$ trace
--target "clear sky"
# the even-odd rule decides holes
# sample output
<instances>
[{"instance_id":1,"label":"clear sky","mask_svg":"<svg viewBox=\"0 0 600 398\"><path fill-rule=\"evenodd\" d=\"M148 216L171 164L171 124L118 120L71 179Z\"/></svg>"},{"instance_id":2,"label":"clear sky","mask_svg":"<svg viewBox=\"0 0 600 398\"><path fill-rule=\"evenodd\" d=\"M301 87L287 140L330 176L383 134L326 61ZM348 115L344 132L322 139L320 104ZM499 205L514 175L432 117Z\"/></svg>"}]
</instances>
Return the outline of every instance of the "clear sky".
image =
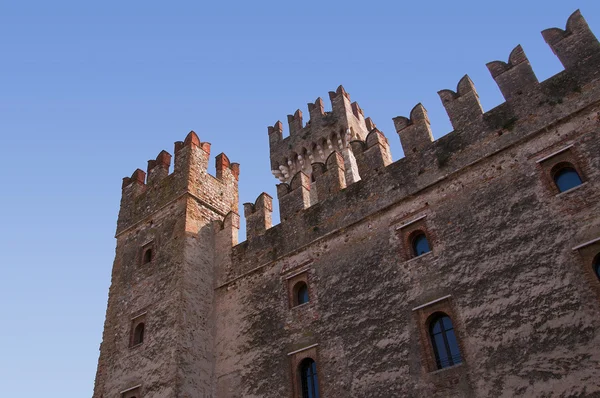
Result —
<instances>
[{"instance_id":1,"label":"clear sky","mask_svg":"<svg viewBox=\"0 0 600 398\"><path fill-rule=\"evenodd\" d=\"M0 396L80 398L92 395L115 245L114 236L122 179L164 149L172 153L174 143L194 129L203 141L212 142L213 156L224 151L232 161L241 163L240 202L253 202L263 190L275 197L275 179L270 175L267 126L295 111L321 96L329 107L327 92L342 84L390 140L394 161L403 156L391 117L408 114L419 101L428 109L436 139L452 130L436 91L447 88L455 90L458 80L467 72L475 83L485 111L504 101L485 66L486 61L505 60L516 45L521 43L541 81L563 69L538 32L549 27L564 28L568 16L579 7L594 32L600 36L600 2L535 0L475 1L332 1L312 2L270 1L211 2L193 1L0 1L0 146L5 165L0 168L1 193L0 200Z\"/></svg>"}]
</instances>

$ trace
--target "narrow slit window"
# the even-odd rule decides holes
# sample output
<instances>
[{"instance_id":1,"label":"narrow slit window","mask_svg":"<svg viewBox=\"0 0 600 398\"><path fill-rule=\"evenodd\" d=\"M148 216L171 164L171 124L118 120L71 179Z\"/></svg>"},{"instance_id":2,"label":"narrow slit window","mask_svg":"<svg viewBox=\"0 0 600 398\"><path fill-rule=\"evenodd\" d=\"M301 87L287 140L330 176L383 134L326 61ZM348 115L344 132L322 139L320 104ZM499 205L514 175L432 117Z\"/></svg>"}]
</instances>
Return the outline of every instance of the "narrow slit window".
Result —
<instances>
[{"instance_id":1,"label":"narrow slit window","mask_svg":"<svg viewBox=\"0 0 600 398\"><path fill-rule=\"evenodd\" d=\"M600 281L600 252L598 255L597 254L593 263L593 269L596 276Z\"/></svg>"},{"instance_id":2,"label":"narrow slit window","mask_svg":"<svg viewBox=\"0 0 600 398\"><path fill-rule=\"evenodd\" d=\"M309 274L308 270L304 270L287 278L287 291L289 308L293 308L310 302L310 301L314 292L312 284L309 290Z\"/></svg>"},{"instance_id":3,"label":"narrow slit window","mask_svg":"<svg viewBox=\"0 0 600 398\"><path fill-rule=\"evenodd\" d=\"M143 259L142 263L145 264L149 263L152 261L153 257L153 253L152 248L149 248L145 250L143 255Z\"/></svg>"},{"instance_id":4,"label":"narrow slit window","mask_svg":"<svg viewBox=\"0 0 600 398\"><path fill-rule=\"evenodd\" d=\"M144 332L145 327L144 323L139 323L135 328L134 332L133 341L133 346L135 346L143 343L144 339Z\"/></svg>"},{"instance_id":5,"label":"narrow slit window","mask_svg":"<svg viewBox=\"0 0 600 398\"><path fill-rule=\"evenodd\" d=\"M437 368L441 369L461 363L462 359L451 319L446 314L440 313L435 315L430 324L429 329L430 337L435 357Z\"/></svg>"}]
</instances>

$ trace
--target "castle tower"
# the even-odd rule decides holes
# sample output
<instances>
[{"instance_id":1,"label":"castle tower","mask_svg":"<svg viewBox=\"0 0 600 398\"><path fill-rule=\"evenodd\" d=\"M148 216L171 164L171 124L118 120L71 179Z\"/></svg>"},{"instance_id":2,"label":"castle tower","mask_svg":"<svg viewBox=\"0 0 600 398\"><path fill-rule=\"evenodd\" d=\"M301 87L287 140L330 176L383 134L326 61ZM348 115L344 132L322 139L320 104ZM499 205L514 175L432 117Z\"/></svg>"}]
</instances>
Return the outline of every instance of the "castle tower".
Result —
<instances>
[{"instance_id":1,"label":"castle tower","mask_svg":"<svg viewBox=\"0 0 600 398\"><path fill-rule=\"evenodd\" d=\"M341 85L335 92L329 92L332 108L331 112L325 112L323 99L317 98L314 103L308 103L310 118L308 122L304 125L302 113L299 109L292 115L287 116L289 127L289 136L283 139L283 124L279 121L268 128L270 149L271 170L273 175L282 183L290 184L293 177L300 172L305 173L312 180L310 198L311 203L315 203L317 199L316 185L312 173L312 163L325 163L328 157L334 152L341 153L344 161L346 182L351 183L361 180L350 142L354 140L364 140L368 134L375 126L369 117L365 119L362 109L356 102L351 102L350 96Z\"/></svg>"},{"instance_id":2,"label":"castle tower","mask_svg":"<svg viewBox=\"0 0 600 398\"><path fill-rule=\"evenodd\" d=\"M207 172L211 144L201 142L195 132L190 132L184 142L175 142L174 172L169 174L171 155L164 150L153 160L148 161L147 174L138 168L131 177L124 178L122 196L116 234L117 243L103 337L93 398L170 397L214 397L214 294L215 260L218 256L220 242L215 224L220 224L228 215L230 220L238 207L238 183L239 165L230 162L223 153L216 158L216 177L210 176ZM238 225L228 223L232 238L226 245L236 243Z\"/></svg>"},{"instance_id":3,"label":"castle tower","mask_svg":"<svg viewBox=\"0 0 600 398\"><path fill-rule=\"evenodd\" d=\"M599 396L600 356L600 126L600 45L578 10L562 29L547 29L542 34L566 69L540 83L520 45L503 61L493 61L487 65L506 101L485 113L472 80L465 75L455 88L438 91L454 130L434 141L426 108L418 103L407 116L393 118L405 156L393 163L388 140L341 87L331 95L332 112L324 112L322 99L309 104L310 121L304 126L300 110L288 117L291 135L283 139L281 122L269 128L272 170L280 182L277 187L281 223L272 226L273 198L264 192L244 207L248 240L238 245L237 182L239 167L222 154L216 158L216 178L206 173L211 144L201 142L193 132L175 146L175 168L169 175L171 155L164 151L148 163L147 174L139 169L123 181L123 194L116 233L117 246L94 398L217 398L252 397L277 398L338 397L380 397Z\"/></svg>"}]
</instances>

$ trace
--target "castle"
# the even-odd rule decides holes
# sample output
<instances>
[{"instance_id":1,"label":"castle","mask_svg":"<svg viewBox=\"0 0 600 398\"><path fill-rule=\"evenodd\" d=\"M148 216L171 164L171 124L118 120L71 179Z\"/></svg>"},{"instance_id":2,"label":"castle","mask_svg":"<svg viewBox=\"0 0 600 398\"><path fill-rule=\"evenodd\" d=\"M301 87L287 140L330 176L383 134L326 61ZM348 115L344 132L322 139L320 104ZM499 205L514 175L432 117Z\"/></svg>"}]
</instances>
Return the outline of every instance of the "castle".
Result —
<instances>
[{"instance_id":1,"label":"castle","mask_svg":"<svg viewBox=\"0 0 600 398\"><path fill-rule=\"evenodd\" d=\"M244 206L247 240L239 244L238 186L239 166L222 153L216 157L216 176L207 173L211 145L192 132L174 147L174 170L169 172L172 155L164 151L124 180L116 233L117 245L93 398L324 397L600 397L600 45L578 10L563 29L551 28L541 34L563 65L565 70L540 83L520 45L514 49L506 62L496 61L487 65L506 101L484 114L474 84L466 75L455 90L439 91L454 130L434 142L425 108L417 104L407 117L393 118L405 156L393 163L387 139L341 86L330 94L331 111L326 111L321 98L308 105L310 120L305 124L300 110L288 117L290 135L284 139L280 121L268 129L272 174L277 178L281 223L272 227L272 198L266 193Z\"/></svg>"}]
</instances>

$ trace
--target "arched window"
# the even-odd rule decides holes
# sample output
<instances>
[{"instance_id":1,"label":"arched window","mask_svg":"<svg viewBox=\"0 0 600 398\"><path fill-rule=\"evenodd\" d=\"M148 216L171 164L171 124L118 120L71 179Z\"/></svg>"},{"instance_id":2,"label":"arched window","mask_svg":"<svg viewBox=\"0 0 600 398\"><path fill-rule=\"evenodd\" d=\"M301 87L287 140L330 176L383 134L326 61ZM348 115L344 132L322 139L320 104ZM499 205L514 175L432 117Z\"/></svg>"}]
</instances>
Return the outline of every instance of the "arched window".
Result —
<instances>
[{"instance_id":1,"label":"arched window","mask_svg":"<svg viewBox=\"0 0 600 398\"><path fill-rule=\"evenodd\" d=\"M142 344L144 339L144 323L140 323L135 327L134 331L133 340L133 346L140 344Z\"/></svg>"},{"instance_id":2,"label":"arched window","mask_svg":"<svg viewBox=\"0 0 600 398\"><path fill-rule=\"evenodd\" d=\"M563 163L554 167L553 178L559 192L563 192L573 188L582 184L582 181L580 176L574 167L569 163Z\"/></svg>"},{"instance_id":3,"label":"arched window","mask_svg":"<svg viewBox=\"0 0 600 398\"><path fill-rule=\"evenodd\" d=\"M149 248L145 250L143 255L143 259L142 263L144 264L148 263L152 261L152 257L153 253L151 248Z\"/></svg>"},{"instance_id":4,"label":"arched window","mask_svg":"<svg viewBox=\"0 0 600 398\"><path fill-rule=\"evenodd\" d=\"M437 367L439 369L455 365L462 362L462 360L458 344L450 317L443 313L434 314L429 326L429 331L432 345L435 356Z\"/></svg>"},{"instance_id":5,"label":"arched window","mask_svg":"<svg viewBox=\"0 0 600 398\"><path fill-rule=\"evenodd\" d=\"M415 256L419 256L426 253L431 251L429 243L425 233L418 231L414 236L412 240L412 245L413 251Z\"/></svg>"},{"instance_id":6,"label":"arched window","mask_svg":"<svg viewBox=\"0 0 600 398\"><path fill-rule=\"evenodd\" d=\"M303 281L299 281L294 287L294 303L295 305L299 305L304 304L309 302L309 295L308 288L307 284Z\"/></svg>"},{"instance_id":7,"label":"arched window","mask_svg":"<svg viewBox=\"0 0 600 398\"><path fill-rule=\"evenodd\" d=\"M310 358L306 358L301 362L300 367L301 386L302 398L320 398L319 391L317 373L316 366L316 362Z\"/></svg>"},{"instance_id":8,"label":"arched window","mask_svg":"<svg viewBox=\"0 0 600 398\"><path fill-rule=\"evenodd\" d=\"M599 280L600 278L600 252L596 257L593 264L593 269Z\"/></svg>"}]
</instances>

